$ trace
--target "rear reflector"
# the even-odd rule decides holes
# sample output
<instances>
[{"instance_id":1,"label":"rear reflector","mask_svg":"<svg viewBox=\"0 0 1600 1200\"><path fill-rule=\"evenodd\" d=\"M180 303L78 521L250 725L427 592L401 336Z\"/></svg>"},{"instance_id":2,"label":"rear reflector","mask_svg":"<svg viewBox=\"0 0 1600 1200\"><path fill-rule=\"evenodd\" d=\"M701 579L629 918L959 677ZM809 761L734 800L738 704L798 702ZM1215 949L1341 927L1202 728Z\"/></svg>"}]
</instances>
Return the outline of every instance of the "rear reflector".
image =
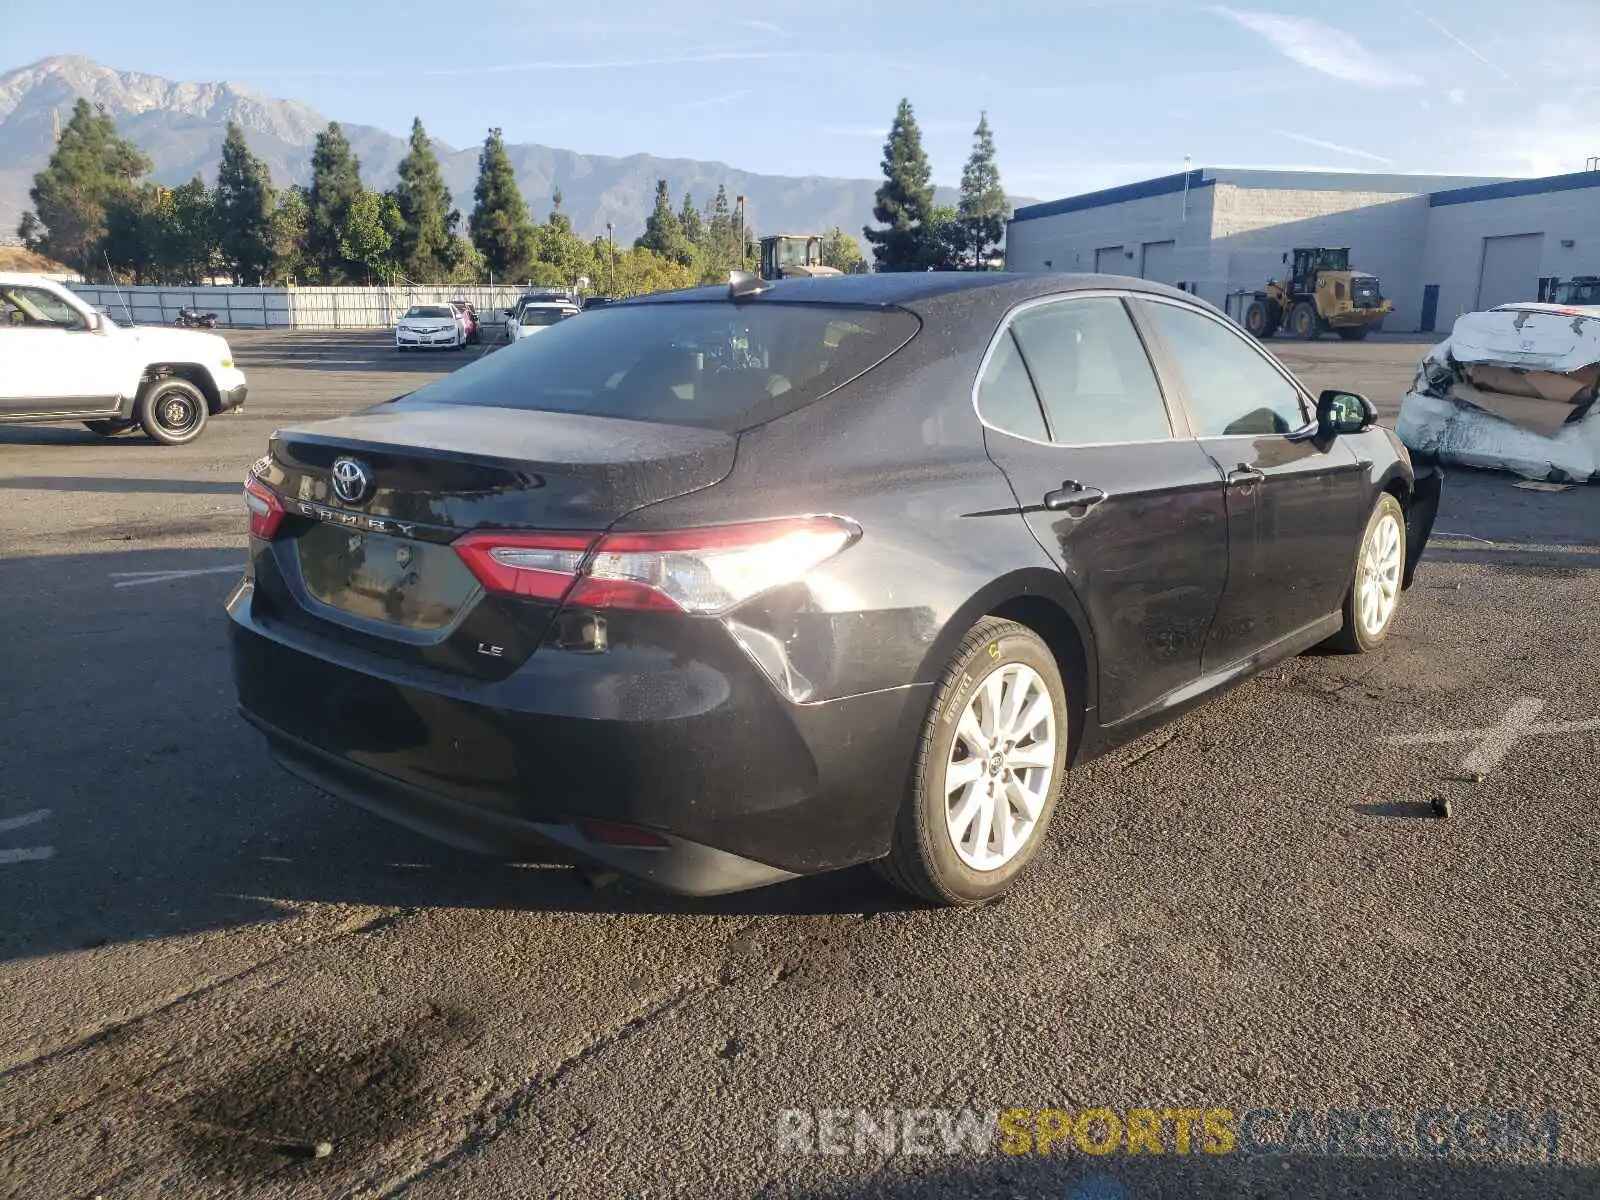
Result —
<instances>
[{"instance_id":1,"label":"rear reflector","mask_svg":"<svg viewBox=\"0 0 1600 1200\"><path fill-rule=\"evenodd\" d=\"M454 543L459 554L487 590L587 608L653 610L714 616L774 587L796 581L858 539L861 530L852 523L836 517L805 517L676 531L611 534L595 540L593 535L472 533Z\"/></svg>"},{"instance_id":2,"label":"rear reflector","mask_svg":"<svg viewBox=\"0 0 1600 1200\"><path fill-rule=\"evenodd\" d=\"M244 485L245 500L250 513L250 532L252 536L267 540L274 539L286 514L286 510L277 494L253 476Z\"/></svg>"},{"instance_id":3,"label":"rear reflector","mask_svg":"<svg viewBox=\"0 0 1600 1200\"><path fill-rule=\"evenodd\" d=\"M471 533L457 540L453 545L458 554L487 591L559 603L569 590L586 555L595 542L595 535Z\"/></svg>"},{"instance_id":4,"label":"rear reflector","mask_svg":"<svg viewBox=\"0 0 1600 1200\"><path fill-rule=\"evenodd\" d=\"M583 820L577 823L581 833L589 841L601 844L636 848L669 849L671 844L662 836L646 829L622 823L597 820Z\"/></svg>"}]
</instances>

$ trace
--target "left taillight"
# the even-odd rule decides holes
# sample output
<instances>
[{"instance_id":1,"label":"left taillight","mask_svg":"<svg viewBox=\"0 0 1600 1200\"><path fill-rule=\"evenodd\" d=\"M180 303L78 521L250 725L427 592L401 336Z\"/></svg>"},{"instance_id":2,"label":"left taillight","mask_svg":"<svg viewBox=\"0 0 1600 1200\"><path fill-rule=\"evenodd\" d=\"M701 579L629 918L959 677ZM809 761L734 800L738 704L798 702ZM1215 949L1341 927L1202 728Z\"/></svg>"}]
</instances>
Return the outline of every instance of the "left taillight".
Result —
<instances>
[{"instance_id":1,"label":"left taillight","mask_svg":"<svg viewBox=\"0 0 1600 1200\"><path fill-rule=\"evenodd\" d=\"M275 537L286 514L286 510L277 494L253 476L245 483L244 490L245 501L250 514L250 531L252 536L267 540Z\"/></svg>"},{"instance_id":2,"label":"left taillight","mask_svg":"<svg viewBox=\"0 0 1600 1200\"><path fill-rule=\"evenodd\" d=\"M456 551L486 590L594 609L650 610L701 615L717 615L775 587L796 581L855 542L861 531L851 522L834 516L811 516L678 531L625 533L605 535L471 533L455 542Z\"/></svg>"}]
</instances>

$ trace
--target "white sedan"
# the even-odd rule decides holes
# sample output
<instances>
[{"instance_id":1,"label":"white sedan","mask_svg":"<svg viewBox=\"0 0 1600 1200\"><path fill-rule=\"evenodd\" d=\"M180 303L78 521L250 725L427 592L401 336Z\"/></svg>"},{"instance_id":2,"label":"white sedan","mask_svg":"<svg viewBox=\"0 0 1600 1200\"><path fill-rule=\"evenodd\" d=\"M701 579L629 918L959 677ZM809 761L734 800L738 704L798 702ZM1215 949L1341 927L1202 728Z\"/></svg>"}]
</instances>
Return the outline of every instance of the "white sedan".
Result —
<instances>
[{"instance_id":1,"label":"white sedan","mask_svg":"<svg viewBox=\"0 0 1600 1200\"><path fill-rule=\"evenodd\" d=\"M412 348L447 348L458 349L466 344L466 332L460 316L450 305L418 305L410 308L401 318L397 325L395 338L397 351Z\"/></svg>"},{"instance_id":2,"label":"white sedan","mask_svg":"<svg viewBox=\"0 0 1600 1200\"><path fill-rule=\"evenodd\" d=\"M541 303L535 302L522 307L515 319L508 322L508 341L513 342L520 341L579 313L579 308L574 304L557 302Z\"/></svg>"}]
</instances>

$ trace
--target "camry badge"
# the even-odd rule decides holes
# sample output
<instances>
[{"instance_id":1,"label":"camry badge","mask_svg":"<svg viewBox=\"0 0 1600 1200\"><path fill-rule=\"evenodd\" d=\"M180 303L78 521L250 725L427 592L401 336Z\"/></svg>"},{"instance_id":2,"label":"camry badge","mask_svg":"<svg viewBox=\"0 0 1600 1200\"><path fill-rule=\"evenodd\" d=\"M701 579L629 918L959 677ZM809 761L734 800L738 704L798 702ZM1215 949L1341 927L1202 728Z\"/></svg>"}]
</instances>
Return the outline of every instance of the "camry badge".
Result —
<instances>
[{"instance_id":1,"label":"camry badge","mask_svg":"<svg viewBox=\"0 0 1600 1200\"><path fill-rule=\"evenodd\" d=\"M364 464L353 458L341 457L334 460L331 475L333 489L339 499L347 503L356 504L363 502L370 494L372 483L370 472Z\"/></svg>"}]
</instances>

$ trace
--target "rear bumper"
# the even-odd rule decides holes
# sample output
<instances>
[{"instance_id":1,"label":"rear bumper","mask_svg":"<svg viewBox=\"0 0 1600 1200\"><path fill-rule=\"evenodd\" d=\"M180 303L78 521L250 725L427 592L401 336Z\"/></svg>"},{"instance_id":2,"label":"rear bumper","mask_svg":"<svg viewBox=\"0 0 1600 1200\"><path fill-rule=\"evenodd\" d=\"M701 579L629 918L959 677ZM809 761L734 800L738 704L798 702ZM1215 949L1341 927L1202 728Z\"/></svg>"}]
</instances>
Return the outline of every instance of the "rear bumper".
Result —
<instances>
[{"instance_id":1,"label":"rear bumper","mask_svg":"<svg viewBox=\"0 0 1600 1200\"><path fill-rule=\"evenodd\" d=\"M240 707L285 767L328 792L450 844L507 857L552 845L666 890L708 895L851 865L886 854L928 698L927 686L901 688L799 705L784 698L722 630L709 627L691 647L709 653L670 655L645 647L584 654L546 645L503 680L471 679L395 660L252 613L254 586L247 580L229 602L232 657ZM625 823L660 833L671 843L666 850L622 847L586 840L577 824L585 819Z\"/></svg>"},{"instance_id":2,"label":"rear bumper","mask_svg":"<svg viewBox=\"0 0 1600 1200\"><path fill-rule=\"evenodd\" d=\"M288 772L327 793L444 844L469 851L512 859L549 852L617 871L664 891L690 896L713 896L794 879L795 873L671 835L663 835L669 844L665 849L625 847L592 842L572 822L535 822L451 799L364 768L282 732L241 707L241 714L264 734L274 758Z\"/></svg>"}]
</instances>

